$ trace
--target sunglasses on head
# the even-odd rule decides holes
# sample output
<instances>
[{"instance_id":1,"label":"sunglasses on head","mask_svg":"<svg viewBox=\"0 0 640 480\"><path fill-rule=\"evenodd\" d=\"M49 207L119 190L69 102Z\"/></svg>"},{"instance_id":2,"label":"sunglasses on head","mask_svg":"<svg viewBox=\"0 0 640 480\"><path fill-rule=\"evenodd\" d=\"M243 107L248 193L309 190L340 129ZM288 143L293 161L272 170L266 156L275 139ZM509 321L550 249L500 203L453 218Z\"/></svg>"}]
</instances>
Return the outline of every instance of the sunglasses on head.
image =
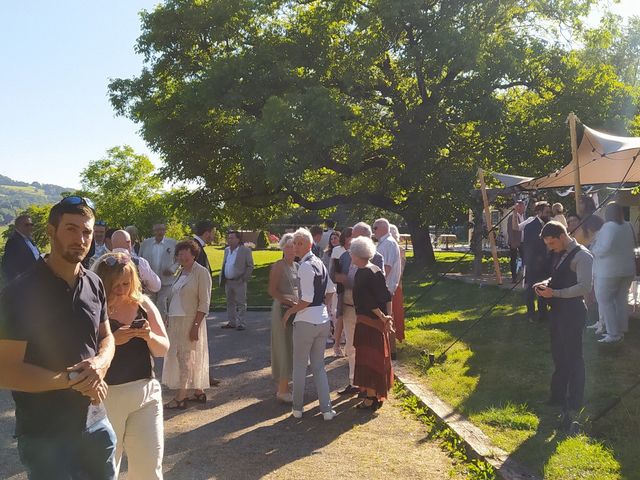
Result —
<instances>
[{"instance_id":1,"label":"sunglasses on head","mask_svg":"<svg viewBox=\"0 0 640 480\"><path fill-rule=\"evenodd\" d=\"M125 265L132 261L136 267L139 263L139 260L136 258L125 256L122 257L108 256L101 262L107 264L110 268L118 264Z\"/></svg>"},{"instance_id":2,"label":"sunglasses on head","mask_svg":"<svg viewBox=\"0 0 640 480\"><path fill-rule=\"evenodd\" d=\"M97 226L107 226L107 223L103 220L97 220L94 225Z\"/></svg>"},{"instance_id":3,"label":"sunglasses on head","mask_svg":"<svg viewBox=\"0 0 640 480\"><path fill-rule=\"evenodd\" d=\"M95 205L92 200L88 198L75 195L71 195L64 198L58 203L61 205L72 205L70 206L84 205L88 207L95 213Z\"/></svg>"}]
</instances>

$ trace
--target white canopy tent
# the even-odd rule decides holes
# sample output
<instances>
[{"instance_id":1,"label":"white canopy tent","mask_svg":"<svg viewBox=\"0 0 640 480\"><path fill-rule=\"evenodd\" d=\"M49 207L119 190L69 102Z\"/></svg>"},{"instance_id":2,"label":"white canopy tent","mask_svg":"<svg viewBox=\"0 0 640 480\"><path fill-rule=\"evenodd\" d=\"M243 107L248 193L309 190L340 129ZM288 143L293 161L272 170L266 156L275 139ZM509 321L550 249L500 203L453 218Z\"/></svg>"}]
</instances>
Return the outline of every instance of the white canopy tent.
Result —
<instances>
[{"instance_id":1,"label":"white canopy tent","mask_svg":"<svg viewBox=\"0 0 640 480\"><path fill-rule=\"evenodd\" d=\"M613 184L640 182L640 161L635 162L640 153L640 137L622 137L606 134L584 126L584 134L577 150L580 183L584 185ZM547 175L517 184L518 189L531 190L550 188L565 188L574 186L575 162L573 161L565 167Z\"/></svg>"}]
</instances>

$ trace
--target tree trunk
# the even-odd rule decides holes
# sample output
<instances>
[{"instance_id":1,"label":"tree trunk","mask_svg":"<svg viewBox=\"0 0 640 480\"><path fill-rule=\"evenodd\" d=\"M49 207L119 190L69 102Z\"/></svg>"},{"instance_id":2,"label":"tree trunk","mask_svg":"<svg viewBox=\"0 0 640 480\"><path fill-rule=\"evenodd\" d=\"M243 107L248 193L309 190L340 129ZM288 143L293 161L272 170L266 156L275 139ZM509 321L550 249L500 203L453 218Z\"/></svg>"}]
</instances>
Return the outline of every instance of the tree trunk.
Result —
<instances>
[{"instance_id":1,"label":"tree trunk","mask_svg":"<svg viewBox=\"0 0 640 480\"><path fill-rule=\"evenodd\" d=\"M407 225L411 238L413 248L414 262L424 265L433 265L435 262L435 257L432 244L431 243L429 235L429 230L428 226L421 225L420 223L407 220Z\"/></svg>"}]
</instances>

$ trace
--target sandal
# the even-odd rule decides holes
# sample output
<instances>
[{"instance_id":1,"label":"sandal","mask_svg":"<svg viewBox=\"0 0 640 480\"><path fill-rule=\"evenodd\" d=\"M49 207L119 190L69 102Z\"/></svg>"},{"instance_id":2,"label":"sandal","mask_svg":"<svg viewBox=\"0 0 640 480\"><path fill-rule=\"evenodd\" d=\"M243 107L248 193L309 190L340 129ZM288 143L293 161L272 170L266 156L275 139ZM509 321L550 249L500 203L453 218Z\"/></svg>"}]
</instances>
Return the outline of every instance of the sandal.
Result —
<instances>
[{"instance_id":1,"label":"sandal","mask_svg":"<svg viewBox=\"0 0 640 480\"><path fill-rule=\"evenodd\" d=\"M356 406L357 409L366 409L375 411L383 404L374 396L371 397L365 397L365 398L362 402L357 405Z\"/></svg>"},{"instance_id":2,"label":"sandal","mask_svg":"<svg viewBox=\"0 0 640 480\"><path fill-rule=\"evenodd\" d=\"M186 401L200 403L206 403L207 399L206 395L207 394L203 393L198 394L194 393L191 397L187 397L185 400Z\"/></svg>"},{"instance_id":3,"label":"sandal","mask_svg":"<svg viewBox=\"0 0 640 480\"><path fill-rule=\"evenodd\" d=\"M187 407L187 400L186 398L182 400L178 400L174 398L164 405L164 408L170 410L177 409L181 410L185 410Z\"/></svg>"}]
</instances>

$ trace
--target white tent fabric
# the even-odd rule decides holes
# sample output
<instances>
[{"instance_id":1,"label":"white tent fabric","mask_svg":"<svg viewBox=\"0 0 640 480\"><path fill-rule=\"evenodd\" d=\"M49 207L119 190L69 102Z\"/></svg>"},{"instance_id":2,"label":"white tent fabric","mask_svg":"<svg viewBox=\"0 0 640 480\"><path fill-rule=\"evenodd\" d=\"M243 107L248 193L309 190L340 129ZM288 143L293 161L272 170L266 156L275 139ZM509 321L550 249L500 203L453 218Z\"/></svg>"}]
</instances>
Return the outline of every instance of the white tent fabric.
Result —
<instances>
[{"instance_id":1,"label":"white tent fabric","mask_svg":"<svg viewBox=\"0 0 640 480\"><path fill-rule=\"evenodd\" d=\"M629 182L640 182L640 158L636 161L640 153L640 137L619 137L599 132L584 125L584 134L578 149L578 156L581 184L586 185L609 184L618 184L622 181ZM574 164L572 162L563 168L548 175L518 184L518 188L529 190L549 188L566 188L574 185Z\"/></svg>"},{"instance_id":2,"label":"white tent fabric","mask_svg":"<svg viewBox=\"0 0 640 480\"><path fill-rule=\"evenodd\" d=\"M505 174L493 172L487 172L489 173L508 188L534 179L531 177L526 177L514 175Z\"/></svg>"}]
</instances>

